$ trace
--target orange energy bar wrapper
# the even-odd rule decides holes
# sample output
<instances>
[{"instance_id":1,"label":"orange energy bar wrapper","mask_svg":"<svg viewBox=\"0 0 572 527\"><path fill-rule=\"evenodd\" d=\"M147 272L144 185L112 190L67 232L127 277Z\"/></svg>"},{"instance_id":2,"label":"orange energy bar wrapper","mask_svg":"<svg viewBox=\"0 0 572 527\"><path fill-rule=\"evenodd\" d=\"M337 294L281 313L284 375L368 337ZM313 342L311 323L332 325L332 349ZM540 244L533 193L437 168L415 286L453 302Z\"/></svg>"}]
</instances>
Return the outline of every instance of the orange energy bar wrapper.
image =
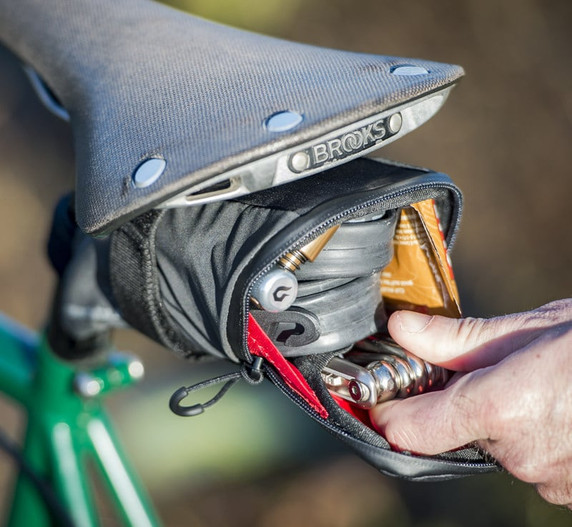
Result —
<instances>
[{"instance_id":1,"label":"orange energy bar wrapper","mask_svg":"<svg viewBox=\"0 0 572 527\"><path fill-rule=\"evenodd\" d=\"M461 317L461 312L458 292L450 262L448 257L446 244L435 207L434 200L427 200L415 204L402 210L393 241L394 255L392 260L382 273L381 288L386 306L389 311L406 309L433 314L439 314L451 317Z\"/></svg>"}]
</instances>

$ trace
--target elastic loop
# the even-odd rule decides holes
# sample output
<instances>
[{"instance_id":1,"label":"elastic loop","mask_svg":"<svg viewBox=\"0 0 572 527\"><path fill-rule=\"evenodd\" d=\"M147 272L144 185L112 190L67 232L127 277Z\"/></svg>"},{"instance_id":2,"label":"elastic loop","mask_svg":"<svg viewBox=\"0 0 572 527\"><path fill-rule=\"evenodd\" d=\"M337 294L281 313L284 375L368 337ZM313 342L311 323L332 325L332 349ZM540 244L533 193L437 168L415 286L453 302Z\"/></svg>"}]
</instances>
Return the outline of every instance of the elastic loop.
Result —
<instances>
[{"instance_id":1,"label":"elastic loop","mask_svg":"<svg viewBox=\"0 0 572 527\"><path fill-rule=\"evenodd\" d=\"M186 417L200 415L209 407L217 403L235 383L243 378L248 384L255 385L259 384L265 379L261 368L263 361L262 357L257 357L251 365L247 364L242 365L240 371L227 374L187 387L181 387L173 393L169 401L169 406L172 412L177 415ZM217 394L211 399L203 403L199 403L187 406L180 404L190 393L221 383L225 383Z\"/></svg>"},{"instance_id":2,"label":"elastic loop","mask_svg":"<svg viewBox=\"0 0 572 527\"><path fill-rule=\"evenodd\" d=\"M175 391L172 395L169 402L169 406L172 412L180 416L196 416L201 414L209 407L213 405L221 399L226 393L241 377L241 372L234 372L187 387L182 387ZM187 397L191 393L199 390L223 382L225 383L216 395L211 399L203 403L199 403L188 406L181 405L181 401Z\"/></svg>"}]
</instances>

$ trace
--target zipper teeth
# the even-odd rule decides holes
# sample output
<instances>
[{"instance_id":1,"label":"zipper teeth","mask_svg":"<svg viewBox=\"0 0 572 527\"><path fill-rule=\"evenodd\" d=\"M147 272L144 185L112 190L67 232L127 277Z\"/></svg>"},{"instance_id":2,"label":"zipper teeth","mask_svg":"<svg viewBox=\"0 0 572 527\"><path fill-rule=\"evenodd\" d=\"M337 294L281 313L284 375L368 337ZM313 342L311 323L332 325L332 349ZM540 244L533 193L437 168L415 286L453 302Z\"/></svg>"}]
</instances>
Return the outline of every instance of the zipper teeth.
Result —
<instances>
[{"instance_id":1,"label":"zipper teeth","mask_svg":"<svg viewBox=\"0 0 572 527\"><path fill-rule=\"evenodd\" d=\"M283 249L277 257L264 266L262 270L248 280L249 285L244 298L243 310L244 314L243 321L243 349L248 350L248 333L247 335L250 298L254 283L271 270L274 265L279 261L282 256L291 251L303 246L307 239L319 234L321 230L325 230L329 225L338 223L342 219L363 209L394 199L398 197L412 192L412 190L418 190L438 187L447 188L452 186L442 182L429 182L420 184L413 189L400 190L386 195L382 197L373 199L342 212L313 228L301 237L293 244L289 245Z\"/></svg>"},{"instance_id":2,"label":"zipper teeth","mask_svg":"<svg viewBox=\"0 0 572 527\"><path fill-rule=\"evenodd\" d=\"M249 310L249 301L254 282L268 272L279 260L286 253L304 245L306 240L318 234L330 225L338 222L345 217L361 210L396 198L405 194L410 193L412 189L407 189L394 192L353 207L341 213L311 229L293 244L285 247L281 253L266 265L254 276L250 278L244 301L244 309L243 332L244 338L243 345L247 350L247 330ZM353 441L357 440L372 448L377 447L352 436L342 429L334 425L319 415L305 400L291 392L287 387L283 379L270 367L266 366L264 369L266 374L279 389L293 402L328 430L336 435L342 436ZM452 460L441 459L437 460L451 465L464 468L473 466L484 467L495 466L494 463L461 462ZM454 188L444 182L427 183L417 185L416 190L439 187L444 188Z\"/></svg>"},{"instance_id":3,"label":"zipper teeth","mask_svg":"<svg viewBox=\"0 0 572 527\"><path fill-rule=\"evenodd\" d=\"M277 374L276 374L272 368L266 367L265 369L265 373L280 390L292 401L298 406L300 407L329 430L350 439L356 439L343 430L337 428L328 421L320 416L305 400L294 395L286 386L282 378Z\"/></svg>"},{"instance_id":4,"label":"zipper teeth","mask_svg":"<svg viewBox=\"0 0 572 527\"><path fill-rule=\"evenodd\" d=\"M342 436L353 441L359 441L369 447L376 448L381 448L366 442L349 434L341 428L337 427L322 417L303 399L295 395L289 390L281 377L270 367L264 367L265 373L271 380L288 398L305 411L314 419L327 429L331 433ZM468 461L464 463L459 461L443 459L436 459L428 458L436 461L446 463L446 464L464 468L477 467L492 467L497 464L484 462L481 463ZM393 452L389 448L388 451Z\"/></svg>"}]
</instances>

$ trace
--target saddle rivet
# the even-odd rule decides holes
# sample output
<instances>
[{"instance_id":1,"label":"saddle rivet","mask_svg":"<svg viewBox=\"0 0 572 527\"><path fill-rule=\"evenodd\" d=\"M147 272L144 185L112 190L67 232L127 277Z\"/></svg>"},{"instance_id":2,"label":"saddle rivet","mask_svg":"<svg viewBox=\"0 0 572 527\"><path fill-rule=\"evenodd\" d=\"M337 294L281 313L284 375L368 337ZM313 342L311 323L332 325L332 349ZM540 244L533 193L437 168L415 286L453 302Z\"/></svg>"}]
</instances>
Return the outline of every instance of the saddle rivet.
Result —
<instances>
[{"instance_id":1,"label":"saddle rivet","mask_svg":"<svg viewBox=\"0 0 572 527\"><path fill-rule=\"evenodd\" d=\"M402 124L402 118L401 113L397 112L390 117L387 122L388 130L389 128L390 133L394 134L398 133L401 128Z\"/></svg>"},{"instance_id":2,"label":"saddle rivet","mask_svg":"<svg viewBox=\"0 0 572 527\"><path fill-rule=\"evenodd\" d=\"M278 112L268 117L265 123L266 128L271 132L282 132L290 130L296 127L303 121L304 117L296 112L287 110L285 111Z\"/></svg>"},{"instance_id":3,"label":"saddle rivet","mask_svg":"<svg viewBox=\"0 0 572 527\"><path fill-rule=\"evenodd\" d=\"M426 75L430 72L426 68L419 66L409 65L405 64L405 65L394 66L391 70L391 74L399 76L409 76Z\"/></svg>"},{"instance_id":4,"label":"saddle rivet","mask_svg":"<svg viewBox=\"0 0 572 527\"><path fill-rule=\"evenodd\" d=\"M292 156L291 161L292 168L297 171L300 172L307 169L310 164L310 159L309 155L305 152L298 152Z\"/></svg>"},{"instance_id":5,"label":"saddle rivet","mask_svg":"<svg viewBox=\"0 0 572 527\"><path fill-rule=\"evenodd\" d=\"M135 187L140 188L144 188L149 186L159 179L163 173L166 167L166 161L161 158L149 158L139 165L133 175L132 180Z\"/></svg>"}]
</instances>

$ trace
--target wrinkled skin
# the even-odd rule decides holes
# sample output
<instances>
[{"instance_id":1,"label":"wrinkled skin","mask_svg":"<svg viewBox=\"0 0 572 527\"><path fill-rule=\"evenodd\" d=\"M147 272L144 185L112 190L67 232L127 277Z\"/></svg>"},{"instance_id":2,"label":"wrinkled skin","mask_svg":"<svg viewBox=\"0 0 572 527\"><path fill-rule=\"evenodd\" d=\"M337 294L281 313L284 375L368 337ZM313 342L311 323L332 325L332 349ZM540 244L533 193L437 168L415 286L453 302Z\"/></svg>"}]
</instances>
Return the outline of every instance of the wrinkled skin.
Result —
<instances>
[{"instance_id":1,"label":"wrinkled skin","mask_svg":"<svg viewBox=\"0 0 572 527\"><path fill-rule=\"evenodd\" d=\"M403 311L394 313L389 320L389 333L404 348L430 362L458 371L444 390L382 404L371 410L372 421L394 448L422 454L437 454L475 441L499 461L505 469L519 479L534 485L541 496L549 502L572 507L572 299L553 302L532 311L489 319L464 318L458 320Z\"/></svg>"}]
</instances>

